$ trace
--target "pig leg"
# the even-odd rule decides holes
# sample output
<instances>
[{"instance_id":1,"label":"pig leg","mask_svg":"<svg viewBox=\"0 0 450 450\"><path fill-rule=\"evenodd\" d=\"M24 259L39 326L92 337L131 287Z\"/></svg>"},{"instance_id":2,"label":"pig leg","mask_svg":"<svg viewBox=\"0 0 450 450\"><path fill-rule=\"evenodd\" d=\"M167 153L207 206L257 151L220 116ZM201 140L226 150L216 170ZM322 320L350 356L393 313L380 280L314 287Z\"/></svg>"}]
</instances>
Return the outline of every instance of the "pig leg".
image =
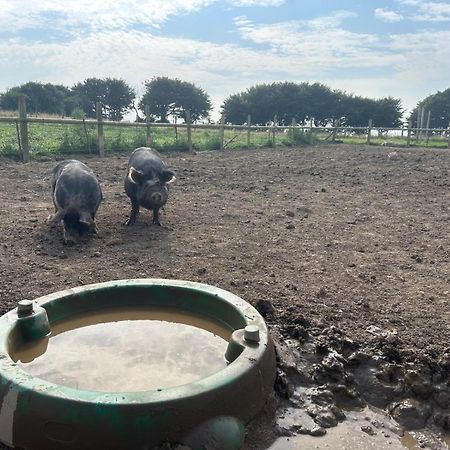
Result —
<instances>
[{"instance_id":1,"label":"pig leg","mask_svg":"<svg viewBox=\"0 0 450 450\"><path fill-rule=\"evenodd\" d=\"M68 245L74 245L77 241L75 237L73 235L73 231L70 231L67 229L65 224L63 224L63 239L65 244Z\"/></svg>"},{"instance_id":2,"label":"pig leg","mask_svg":"<svg viewBox=\"0 0 450 450\"><path fill-rule=\"evenodd\" d=\"M99 235L99 231L96 223L94 221L92 230L94 234L98 236Z\"/></svg>"},{"instance_id":3,"label":"pig leg","mask_svg":"<svg viewBox=\"0 0 450 450\"><path fill-rule=\"evenodd\" d=\"M159 219L159 207L153 209L153 218L152 222L153 224L158 226L162 226Z\"/></svg>"},{"instance_id":4,"label":"pig leg","mask_svg":"<svg viewBox=\"0 0 450 450\"><path fill-rule=\"evenodd\" d=\"M126 221L126 225L130 226L135 224L137 216L139 212L139 205L137 201L137 199L131 198L131 205L132 209L131 210L129 219Z\"/></svg>"},{"instance_id":5,"label":"pig leg","mask_svg":"<svg viewBox=\"0 0 450 450\"><path fill-rule=\"evenodd\" d=\"M54 215L50 215L48 219L48 224L50 227L54 227L64 218L65 212L64 210L58 210L60 211L56 211Z\"/></svg>"},{"instance_id":6,"label":"pig leg","mask_svg":"<svg viewBox=\"0 0 450 450\"><path fill-rule=\"evenodd\" d=\"M96 222L95 221L95 216L92 216L92 221L89 228L90 232L92 232L94 235L99 236L99 230Z\"/></svg>"}]
</instances>

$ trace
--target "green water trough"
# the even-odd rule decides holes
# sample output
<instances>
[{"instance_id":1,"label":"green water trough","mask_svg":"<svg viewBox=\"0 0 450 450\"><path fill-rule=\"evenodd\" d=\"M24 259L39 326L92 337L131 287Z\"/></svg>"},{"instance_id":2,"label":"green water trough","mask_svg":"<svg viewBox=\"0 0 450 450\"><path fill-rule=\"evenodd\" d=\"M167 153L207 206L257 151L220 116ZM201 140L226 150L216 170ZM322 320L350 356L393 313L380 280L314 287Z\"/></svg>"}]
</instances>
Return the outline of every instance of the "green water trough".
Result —
<instances>
[{"instance_id":1,"label":"green water trough","mask_svg":"<svg viewBox=\"0 0 450 450\"><path fill-rule=\"evenodd\" d=\"M69 289L41 297L33 301L20 301L17 308L0 317L0 442L8 446L33 450L70 449L151 449L167 443L182 444L194 449L234 450L242 447L245 426L264 406L273 388L276 368L274 347L263 319L256 309L234 294L209 285L185 281L156 279L138 279L107 282ZM162 308L166 311L198 316L230 331L225 347L223 368L186 384L143 390L106 392L101 389L74 388L70 383L52 381L51 374L33 375L15 355L22 346L34 345L40 354L45 352L57 333L56 328L60 324L77 317L87 317L125 307L134 308ZM204 348L192 349L200 355ZM150 336L142 335L143 342ZM155 347L155 339L149 346ZM76 352L76 344L70 353Z\"/></svg>"}]
</instances>

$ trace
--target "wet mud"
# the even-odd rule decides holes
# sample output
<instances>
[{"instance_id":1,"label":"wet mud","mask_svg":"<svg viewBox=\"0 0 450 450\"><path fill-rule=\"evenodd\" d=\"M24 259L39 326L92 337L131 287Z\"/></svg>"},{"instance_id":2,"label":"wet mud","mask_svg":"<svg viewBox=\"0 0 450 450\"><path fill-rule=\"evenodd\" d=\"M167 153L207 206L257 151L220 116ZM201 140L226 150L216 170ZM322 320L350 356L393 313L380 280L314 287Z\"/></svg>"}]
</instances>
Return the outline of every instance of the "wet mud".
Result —
<instances>
[{"instance_id":1,"label":"wet mud","mask_svg":"<svg viewBox=\"0 0 450 450\"><path fill-rule=\"evenodd\" d=\"M405 360L401 353L393 353L391 347L398 337L374 328L369 329L374 337L362 346L334 326L321 330L308 321L295 319L291 324L286 316L285 320L274 319L275 309L265 301L256 306L266 317L276 344L278 359L278 372L275 387L276 395L264 413L250 425L245 449L268 448L272 450L311 449L315 448L358 449L374 448L447 450L450 444L450 354L446 354L437 362L421 359Z\"/></svg>"}]
</instances>

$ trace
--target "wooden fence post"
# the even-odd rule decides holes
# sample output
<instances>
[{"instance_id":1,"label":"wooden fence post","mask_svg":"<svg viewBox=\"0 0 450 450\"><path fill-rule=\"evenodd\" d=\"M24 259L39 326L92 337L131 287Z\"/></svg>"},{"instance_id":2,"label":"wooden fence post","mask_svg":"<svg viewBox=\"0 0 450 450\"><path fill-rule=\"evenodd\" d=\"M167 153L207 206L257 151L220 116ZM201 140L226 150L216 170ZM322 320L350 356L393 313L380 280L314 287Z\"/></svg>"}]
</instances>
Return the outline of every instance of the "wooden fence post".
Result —
<instances>
[{"instance_id":1,"label":"wooden fence post","mask_svg":"<svg viewBox=\"0 0 450 450\"><path fill-rule=\"evenodd\" d=\"M223 151L224 149L224 119L224 114L221 115L220 123L219 134L220 146L220 150Z\"/></svg>"},{"instance_id":2,"label":"wooden fence post","mask_svg":"<svg viewBox=\"0 0 450 450\"><path fill-rule=\"evenodd\" d=\"M90 138L86 123L85 117L83 117L83 127L86 139L86 143L88 148L88 152L90 155L91 151Z\"/></svg>"},{"instance_id":3,"label":"wooden fence post","mask_svg":"<svg viewBox=\"0 0 450 450\"><path fill-rule=\"evenodd\" d=\"M426 145L428 145L429 139L429 131L431 116L431 111L428 111L427 117L426 130Z\"/></svg>"},{"instance_id":4,"label":"wooden fence post","mask_svg":"<svg viewBox=\"0 0 450 450\"><path fill-rule=\"evenodd\" d=\"M153 143L153 142L150 125L150 110L149 105L145 105L146 125L146 145L149 147L151 147Z\"/></svg>"},{"instance_id":5,"label":"wooden fence post","mask_svg":"<svg viewBox=\"0 0 450 450\"><path fill-rule=\"evenodd\" d=\"M420 120L421 118L421 109L419 106L417 109L416 132L416 141L420 140L419 139Z\"/></svg>"},{"instance_id":6,"label":"wooden fence post","mask_svg":"<svg viewBox=\"0 0 450 450\"><path fill-rule=\"evenodd\" d=\"M251 116L252 115L248 114L247 119L247 148L250 148L251 128Z\"/></svg>"},{"instance_id":7,"label":"wooden fence post","mask_svg":"<svg viewBox=\"0 0 450 450\"><path fill-rule=\"evenodd\" d=\"M186 113L187 132L188 144L188 151L191 152L193 151L192 143L191 124L191 114L189 110L187 110Z\"/></svg>"},{"instance_id":8,"label":"wooden fence post","mask_svg":"<svg viewBox=\"0 0 450 450\"><path fill-rule=\"evenodd\" d=\"M370 145L371 141L372 122L372 119L369 119L368 126L367 143L367 145Z\"/></svg>"},{"instance_id":9,"label":"wooden fence post","mask_svg":"<svg viewBox=\"0 0 450 450\"><path fill-rule=\"evenodd\" d=\"M105 156L105 145L104 134L103 125L102 106L101 102L96 102L96 109L97 123L98 121L97 128L97 134L98 148L100 158Z\"/></svg>"},{"instance_id":10,"label":"wooden fence post","mask_svg":"<svg viewBox=\"0 0 450 450\"><path fill-rule=\"evenodd\" d=\"M450 123L449 121L448 130L448 136L447 134L448 142L448 148L450 148Z\"/></svg>"},{"instance_id":11,"label":"wooden fence post","mask_svg":"<svg viewBox=\"0 0 450 450\"><path fill-rule=\"evenodd\" d=\"M411 118L408 122L407 137L407 147L410 147L411 137L412 126L412 122Z\"/></svg>"},{"instance_id":12,"label":"wooden fence post","mask_svg":"<svg viewBox=\"0 0 450 450\"><path fill-rule=\"evenodd\" d=\"M291 142L293 146L295 143L295 133L296 121L294 117L293 116L291 123L291 128L290 132L291 136Z\"/></svg>"},{"instance_id":13,"label":"wooden fence post","mask_svg":"<svg viewBox=\"0 0 450 450\"><path fill-rule=\"evenodd\" d=\"M272 146L275 147L276 145L276 135L275 137L276 132L277 116L278 115L275 115L273 120L272 135Z\"/></svg>"},{"instance_id":14,"label":"wooden fence post","mask_svg":"<svg viewBox=\"0 0 450 450\"><path fill-rule=\"evenodd\" d=\"M311 117L310 121L309 134L309 143L312 144L313 144L313 120Z\"/></svg>"},{"instance_id":15,"label":"wooden fence post","mask_svg":"<svg viewBox=\"0 0 450 450\"><path fill-rule=\"evenodd\" d=\"M335 119L333 121L333 127L331 141L332 142L334 143L336 139L336 136L339 123L339 120Z\"/></svg>"},{"instance_id":16,"label":"wooden fence post","mask_svg":"<svg viewBox=\"0 0 450 450\"><path fill-rule=\"evenodd\" d=\"M423 130L425 123L425 115L426 111L425 108L422 108L421 111L420 129L419 134L419 139L423 139L423 134L424 136Z\"/></svg>"},{"instance_id":17,"label":"wooden fence post","mask_svg":"<svg viewBox=\"0 0 450 450\"><path fill-rule=\"evenodd\" d=\"M19 127L20 131L20 142L19 142L21 153L21 157L23 162L29 162L29 143L28 134L27 119L26 104L25 95L19 95L18 100L19 117L20 123Z\"/></svg>"}]
</instances>

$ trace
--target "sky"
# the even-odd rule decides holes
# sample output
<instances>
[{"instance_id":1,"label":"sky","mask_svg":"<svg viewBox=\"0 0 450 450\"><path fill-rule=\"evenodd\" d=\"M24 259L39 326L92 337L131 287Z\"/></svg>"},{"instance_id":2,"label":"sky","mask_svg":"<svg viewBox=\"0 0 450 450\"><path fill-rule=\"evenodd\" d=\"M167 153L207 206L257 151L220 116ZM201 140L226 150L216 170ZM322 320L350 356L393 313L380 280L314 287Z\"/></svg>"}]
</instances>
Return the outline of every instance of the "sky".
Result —
<instances>
[{"instance_id":1,"label":"sky","mask_svg":"<svg viewBox=\"0 0 450 450\"><path fill-rule=\"evenodd\" d=\"M155 76L166 76L191 82L205 90L210 96L214 107L212 118L218 118L220 106L225 98L256 84L284 81L303 82L321 82L333 88L372 98L391 96L402 100L403 107L409 112L424 97L450 87L450 1L401 0L79 0L0 0L0 92L29 81L57 83L69 86L90 77L110 77L123 79L134 88L139 96L144 92L144 82Z\"/></svg>"}]
</instances>

